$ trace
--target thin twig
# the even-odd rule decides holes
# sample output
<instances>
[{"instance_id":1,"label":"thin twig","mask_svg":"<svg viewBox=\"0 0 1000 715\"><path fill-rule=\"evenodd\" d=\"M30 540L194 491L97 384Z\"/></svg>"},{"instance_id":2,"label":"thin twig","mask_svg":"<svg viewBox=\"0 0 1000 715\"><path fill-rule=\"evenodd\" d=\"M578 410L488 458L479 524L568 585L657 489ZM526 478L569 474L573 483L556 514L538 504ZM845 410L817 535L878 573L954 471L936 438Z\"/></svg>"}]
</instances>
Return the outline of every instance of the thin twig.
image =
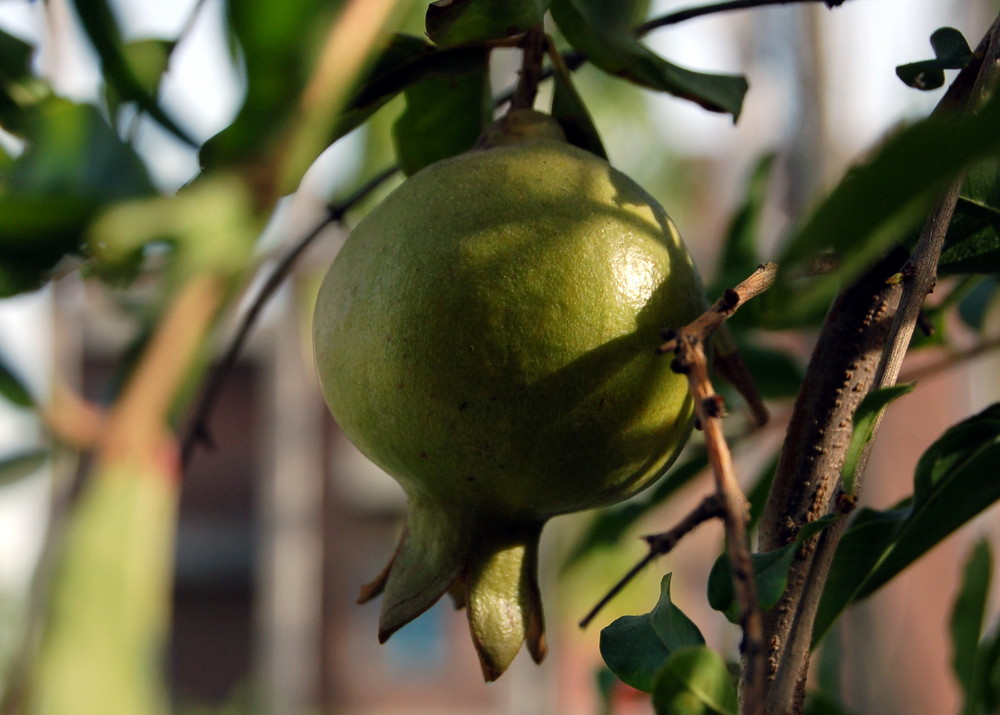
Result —
<instances>
[{"instance_id":1,"label":"thin twig","mask_svg":"<svg viewBox=\"0 0 1000 715\"><path fill-rule=\"evenodd\" d=\"M746 301L760 294L773 284L777 271L777 264L769 263L762 265L748 278L735 288L726 290L721 298L706 312L686 327L665 336L666 342L658 348L660 353L673 352L675 356L672 367L675 371L687 375L697 417L702 426L709 458L716 484L716 493L722 504L728 554L731 562L734 586L741 612L743 668L741 674L741 714L746 715L762 715L766 690L765 656L762 615L757 600L748 534L749 515L746 498L739 485L722 426L723 402L712 386L708 370L708 362L704 347L711 334Z\"/></svg>"},{"instance_id":2,"label":"thin twig","mask_svg":"<svg viewBox=\"0 0 1000 715\"><path fill-rule=\"evenodd\" d=\"M302 254L321 234L328 225L341 221L347 212L398 171L395 166L382 171L343 200L329 205L321 220L289 248L273 268L247 309L232 340L223 356L211 371L205 383L205 387L191 415L188 429L182 441L181 450L182 473L189 465L197 446L210 441L208 425L210 414L221 393L224 382L234 367L251 333L270 298L282 284Z\"/></svg>"},{"instance_id":3,"label":"thin twig","mask_svg":"<svg viewBox=\"0 0 1000 715\"><path fill-rule=\"evenodd\" d=\"M680 23L689 20L713 14L769 6L821 2L831 8L842 4L847 0L730 0L725 2L690 8L674 12L664 16L650 20L636 27L636 34L641 36L655 29Z\"/></svg>"},{"instance_id":4,"label":"thin twig","mask_svg":"<svg viewBox=\"0 0 1000 715\"><path fill-rule=\"evenodd\" d=\"M921 380L971 361L989 352L1000 349L1000 335L985 340L964 350L949 354L933 362L901 372L898 381L904 383Z\"/></svg>"},{"instance_id":5,"label":"thin twig","mask_svg":"<svg viewBox=\"0 0 1000 715\"><path fill-rule=\"evenodd\" d=\"M510 100L510 110L532 109L537 93L538 85L542 77L542 66L546 44L546 35L541 25L526 32L520 44L523 51L519 80Z\"/></svg>"},{"instance_id":6,"label":"thin twig","mask_svg":"<svg viewBox=\"0 0 1000 715\"><path fill-rule=\"evenodd\" d=\"M603 608L616 596L648 565L658 556L664 555L673 549L681 539L703 522L722 516L723 510L722 502L717 494L710 494L704 498L700 504L671 529L665 532L643 537L649 548L648 553L639 561L614 585L606 593L578 624L582 628L587 627Z\"/></svg>"}]
</instances>

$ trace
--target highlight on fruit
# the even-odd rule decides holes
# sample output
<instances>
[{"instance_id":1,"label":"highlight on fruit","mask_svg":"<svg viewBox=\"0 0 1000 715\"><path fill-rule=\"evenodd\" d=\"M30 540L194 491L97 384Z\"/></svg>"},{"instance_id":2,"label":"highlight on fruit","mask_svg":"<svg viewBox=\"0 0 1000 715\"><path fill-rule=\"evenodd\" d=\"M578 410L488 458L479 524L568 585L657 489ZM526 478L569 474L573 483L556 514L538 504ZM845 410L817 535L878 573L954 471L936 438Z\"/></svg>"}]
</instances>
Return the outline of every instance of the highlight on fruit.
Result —
<instances>
[{"instance_id":1,"label":"highlight on fruit","mask_svg":"<svg viewBox=\"0 0 1000 715\"><path fill-rule=\"evenodd\" d=\"M408 514L396 550L379 576L361 591L361 602L381 595L380 642L422 613L447 592L466 612L485 680L498 679L524 644L537 663L546 653L544 621L537 579L538 543L544 523L553 516L619 502L653 483L676 458L691 431L692 405L685 378L670 371L670 358L655 354L661 328L687 324L704 310L703 288L689 254L666 211L636 183L599 158L564 141L556 121L533 110L519 110L490 132L476 149L426 167L409 178L356 226L324 278L313 317L315 359L325 399L340 427L365 455L396 479L408 495Z\"/></svg>"}]
</instances>

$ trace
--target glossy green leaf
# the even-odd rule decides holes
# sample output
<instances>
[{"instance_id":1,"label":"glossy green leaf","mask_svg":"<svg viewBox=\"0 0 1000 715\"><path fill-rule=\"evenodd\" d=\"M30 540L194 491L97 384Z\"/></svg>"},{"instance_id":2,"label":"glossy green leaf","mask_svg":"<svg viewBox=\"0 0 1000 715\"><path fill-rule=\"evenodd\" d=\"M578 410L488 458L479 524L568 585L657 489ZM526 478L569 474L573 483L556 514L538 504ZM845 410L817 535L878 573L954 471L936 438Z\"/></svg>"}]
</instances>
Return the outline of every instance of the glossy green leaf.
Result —
<instances>
[{"instance_id":1,"label":"glossy green leaf","mask_svg":"<svg viewBox=\"0 0 1000 715\"><path fill-rule=\"evenodd\" d=\"M106 81L113 86L122 100L135 102L162 126L182 141L195 147L198 143L170 116L160 106L155 97L136 74L125 53L121 35L115 16L106 0L72 0L81 24L100 60Z\"/></svg>"},{"instance_id":2,"label":"glossy green leaf","mask_svg":"<svg viewBox=\"0 0 1000 715\"><path fill-rule=\"evenodd\" d=\"M738 708L736 688L725 661L717 652L703 646L682 649L672 654L657 675L653 696L653 705L656 715L736 715Z\"/></svg>"},{"instance_id":3,"label":"glossy green leaf","mask_svg":"<svg viewBox=\"0 0 1000 715\"><path fill-rule=\"evenodd\" d=\"M950 622L952 657L951 661L952 669L964 693L963 713L971 715L980 711L977 675L980 641L986 614L992 577L992 555L988 541L981 540L974 546L963 567L961 585L952 607Z\"/></svg>"},{"instance_id":4,"label":"glossy green leaf","mask_svg":"<svg viewBox=\"0 0 1000 715\"><path fill-rule=\"evenodd\" d=\"M915 473L913 499L886 512L864 509L859 512L842 539L835 556L814 625L813 642L817 643L839 614L852 602L869 596L946 537L1000 499L1000 480L996 479L996 466L1000 461L1000 402L950 428L921 457Z\"/></svg>"},{"instance_id":5,"label":"glossy green leaf","mask_svg":"<svg viewBox=\"0 0 1000 715\"><path fill-rule=\"evenodd\" d=\"M36 404L31 392L17 373L7 363L0 354L0 394L10 403L18 407L31 408Z\"/></svg>"},{"instance_id":6,"label":"glossy green leaf","mask_svg":"<svg viewBox=\"0 0 1000 715\"><path fill-rule=\"evenodd\" d=\"M0 457L0 486L13 483L36 474L41 467L46 463L50 456L49 450L44 449L29 449Z\"/></svg>"},{"instance_id":7,"label":"glossy green leaf","mask_svg":"<svg viewBox=\"0 0 1000 715\"><path fill-rule=\"evenodd\" d=\"M947 27L936 30L931 36L930 40L936 59L906 64L896 67L896 74L906 85L922 90L930 90L940 88L945 82L944 69L962 69L972 60L973 53L961 32L954 28Z\"/></svg>"},{"instance_id":8,"label":"glossy green leaf","mask_svg":"<svg viewBox=\"0 0 1000 715\"><path fill-rule=\"evenodd\" d=\"M425 24L428 37L438 45L452 45L498 39L518 34L541 24L549 3L547 0L439 0L430 4L426 13Z\"/></svg>"},{"instance_id":9,"label":"glossy green leaf","mask_svg":"<svg viewBox=\"0 0 1000 715\"><path fill-rule=\"evenodd\" d=\"M602 630L600 636L600 652L605 662L613 673L625 683L644 692L652 692L659 671L672 652L682 649L703 644L704 640L699 630L670 600L670 574L666 574L661 581L659 601L651 612L641 615L620 617Z\"/></svg>"},{"instance_id":10,"label":"glossy green leaf","mask_svg":"<svg viewBox=\"0 0 1000 715\"><path fill-rule=\"evenodd\" d=\"M671 651L691 646L704 645L704 638L694 622L689 619L672 601L670 593L670 587L672 574L667 573L661 579L659 600L649 615L652 627L658 638Z\"/></svg>"},{"instance_id":11,"label":"glossy green leaf","mask_svg":"<svg viewBox=\"0 0 1000 715\"><path fill-rule=\"evenodd\" d=\"M489 80L488 51L483 49L476 60L468 62L464 72L440 76L432 76L405 89L406 107L393 125L393 135L400 167L406 175L410 175L427 165L458 154L471 148L492 118L493 103Z\"/></svg>"},{"instance_id":12,"label":"glossy green leaf","mask_svg":"<svg viewBox=\"0 0 1000 715\"><path fill-rule=\"evenodd\" d=\"M559 28L575 49L581 52L595 65L610 74L623 77L644 87L666 92L695 102L708 110L731 113L735 120L739 115L748 85L743 76L701 73L682 68L661 58L639 41L632 30L634 2L606 2L602 0L553 0L550 11Z\"/></svg>"},{"instance_id":13,"label":"glossy green leaf","mask_svg":"<svg viewBox=\"0 0 1000 715\"><path fill-rule=\"evenodd\" d=\"M576 89L569 72L565 66L560 63L554 68L553 77L554 82L551 112L552 116L558 121L570 143L607 160L607 154L589 111Z\"/></svg>"},{"instance_id":14,"label":"glossy green leaf","mask_svg":"<svg viewBox=\"0 0 1000 715\"><path fill-rule=\"evenodd\" d=\"M572 549L563 564L562 571L568 570L593 551L600 548L617 544L632 527L646 514L680 488L687 484L707 467L707 457L703 451L699 451L686 461L669 469L663 477L656 481L654 486L639 496L621 505L596 511L589 524Z\"/></svg>"},{"instance_id":15,"label":"glossy green leaf","mask_svg":"<svg viewBox=\"0 0 1000 715\"><path fill-rule=\"evenodd\" d=\"M824 312L841 285L860 273L878 256L913 230L925 215L934 194L949 178L1000 148L1000 94L996 94L975 116L926 118L894 134L864 163L853 168L825 199L802 221L787 240L779 261L782 269L771 297L785 309L774 319L784 326L807 323ZM839 258L838 268L828 274L791 283L788 277L804 273L810 261L826 251L833 251Z\"/></svg>"},{"instance_id":16,"label":"glossy green leaf","mask_svg":"<svg viewBox=\"0 0 1000 715\"><path fill-rule=\"evenodd\" d=\"M789 570L797 552L801 545L832 523L835 517L824 517L806 525L800 530L795 541L774 551L754 553L751 556L758 602L761 609L767 611L779 602L787 587ZM710 572L707 585L709 606L725 614L729 622L738 623L741 615L733 582L731 563L728 553L724 553L717 558Z\"/></svg>"},{"instance_id":17,"label":"glossy green leaf","mask_svg":"<svg viewBox=\"0 0 1000 715\"><path fill-rule=\"evenodd\" d=\"M846 494L852 498L855 494L855 479L857 466L865 447L873 438L877 423L885 408L894 400L911 392L915 386L915 382L891 386L871 392L861 401L852 419L852 433L841 471L841 480Z\"/></svg>"},{"instance_id":18,"label":"glossy green leaf","mask_svg":"<svg viewBox=\"0 0 1000 715\"><path fill-rule=\"evenodd\" d=\"M653 630L648 614L641 615L620 617L604 628L600 635L600 653L605 662L613 673L623 682L643 692L652 692L656 673L669 656L669 651Z\"/></svg>"}]
</instances>

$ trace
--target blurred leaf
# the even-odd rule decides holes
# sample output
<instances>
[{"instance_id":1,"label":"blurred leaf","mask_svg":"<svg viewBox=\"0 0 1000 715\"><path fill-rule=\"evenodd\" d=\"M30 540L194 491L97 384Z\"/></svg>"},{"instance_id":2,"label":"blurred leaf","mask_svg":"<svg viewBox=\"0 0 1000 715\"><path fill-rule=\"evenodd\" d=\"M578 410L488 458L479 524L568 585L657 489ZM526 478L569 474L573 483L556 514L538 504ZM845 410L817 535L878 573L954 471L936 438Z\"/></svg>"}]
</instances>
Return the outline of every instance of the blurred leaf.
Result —
<instances>
[{"instance_id":1,"label":"blurred leaf","mask_svg":"<svg viewBox=\"0 0 1000 715\"><path fill-rule=\"evenodd\" d=\"M130 42L122 46L122 53L129 68L138 83L149 96L156 96L163 76L167 69L170 55L177 42L171 40L149 38ZM109 110L109 114L114 117L119 106L128 100L121 96L116 86L108 83L105 87L105 97Z\"/></svg>"},{"instance_id":2,"label":"blurred leaf","mask_svg":"<svg viewBox=\"0 0 1000 715\"><path fill-rule=\"evenodd\" d=\"M960 301L958 313L965 323L976 331L981 331L984 326L984 320L990 308L995 302L1000 291L1000 279L996 276L987 276L977 283L973 289Z\"/></svg>"},{"instance_id":3,"label":"blurred leaf","mask_svg":"<svg viewBox=\"0 0 1000 715\"><path fill-rule=\"evenodd\" d=\"M830 694L825 692L812 692L807 695L806 700L805 709L803 715L853 715L852 711L847 708Z\"/></svg>"},{"instance_id":4,"label":"blurred leaf","mask_svg":"<svg viewBox=\"0 0 1000 715\"><path fill-rule=\"evenodd\" d=\"M763 512L777 466L781 451L775 450L771 458L765 462L751 482L752 485L746 496L750 506L750 520L747 529L752 531L756 526Z\"/></svg>"},{"instance_id":5,"label":"blurred leaf","mask_svg":"<svg viewBox=\"0 0 1000 715\"><path fill-rule=\"evenodd\" d=\"M852 431L848 447L841 470L841 477L844 490L849 497L855 497L855 474L858 462L866 446L873 438L877 422L887 405L899 397L912 392L916 383L905 383L887 387L871 392L861 401L852 418Z\"/></svg>"},{"instance_id":6,"label":"blurred leaf","mask_svg":"<svg viewBox=\"0 0 1000 715\"><path fill-rule=\"evenodd\" d=\"M960 588L952 607L950 622L952 653L952 668L964 694L964 706L962 712L969 715L982 712L977 680L978 660L981 636L988 604L992 570L992 557L989 543L981 539L973 548L965 563Z\"/></svg>"},{"instance_id":7,"label":"blurred leaf","mask_svg":"<svg viewBox=\"0 0 1000 715\"><path fill-rule=\"evenodd\" d=\"M627 684L644 692L652 692L659 671L669 656L676 650L704 644L704 640L694 623L673 604L670 598L670 586L671 574L666 574L661 581L659 601L651 612L636 616L622 616L600 631L600 653L611 671Z\"/></svg>"},{"instance_id":8,"label":"blurred leaf","mask_svg":"<svg viewBox=\"0 0 1000 715\"><path fill-rule=\"evenodd\" d=\"M939 274L944 275L960 273L991 273L1000 272L1000 163L993 161L976 165L968 173L946 237L946 241L939 264Z\"/></svg>"},{"instance_id":9,"label":"blurred leaf","mask_svg":"<svg viewBox=\"0 0 1000 715\"><path fill-rule=\"evenodd\" d=\"M285 130L292 115L299 110L302 92L311 73L320 44L332 21L344 4L343 0L297 0L293 2L272 2L268 0L226 0L226 9L229 28L241 48L240 57L246 72L246 96L237 116L230 126L214 136L202 147L201 161L208 168L259 158L263 150Z\"/></svg>"},{"instance_id":10,"label":"blurred leaf","mask_svg":"<svg viewBox=\"0 0 1000 715\"><path fill-rule=\"evenodd\" d=\"M980 645L977 660L976 683L977 700L976 704L982 709L976 712L994 713L1000 710L1000 629L995 621L990 632Z\"/></svg>"},{"instance_id":11,"label":"blurred leaf","mask_svg":"<svg viewBox=\"0 0 1000 715\"><path fill-rule=\"evenodd\" d=\"M935 59L901 65L896 68L896 74L906 85L922 90L932 90L941 87L945 82L944 69L962 69L973 59L973 53L961 32L954 28L945 27L937 30L931 35L930 42L935 54Z\"/></svg>"},{"instance_id":12,"label":"blurred leaf","mask_svg":"<svg viewBox=\"0 0 1000 715\"><path fill-rule=\"evenodd\" d=\"M552 0L551 12L560 30L574 47L585 55L589 61L610 74L623 77L642 86L670 93L695 102L708 110L732 113L734 121L739 115L748 85L743 76L700 73L685 69L666 61L651 51L636 38L631 24L634 20L634 2L605 2L601 0Z\"/></svg>"},{"instance_id":13,"label":"blurred leaf","mask_svg":"<svg viewBox=\"0 0 1000 715\"><path fill-rule=\"evenodd\" d=\"M656 715L736 715L738 708L737 691L725 662L719 654L703 645L682 649L672 653L658 674L653 692L653 704Z\"/></svg>"},{"instance_id":14,"label":"blurred leaf","mask_svg":"<svg viewBox=\"0 0 1000 715\"><path fill-rule=\"evenodd\" d=\"M14 201L20 197L51 197L105 201L148 195L154 191L144 165L133 149L124 143L92 105L74 103L64 99L53 97L38 107L27 136L27 147L15 162L8 177L9 198Z\"/></svg>"},{"instance_id":15,"label":"blurred leaf","mask_svg":"<svg viewBox=\"0 0 1000 715\"><path fill-rule=\"evenodd\" d=\"M752 335L737 334L740 355L763 398L768 399L778 399L794 397L798 394L804 375L804 369L801 363L796 357L785 351L760 344L754 340Z\"/></svg>"},{"instance_id":16,"label":"blurred leaf","mask_svg":"<svg viewBox=\"0 0 1000 715\"><path fill-rule=\"evenodd\" d=\"M0 126L19 137L25 129L25 105L33 104L35 99L30 87L34 80L32 74L31 63L35 47L1 30L0 31Z\"/></svg>"},{"instance_id":17,"label":"blurred leaf","mask_svg":"<svg viewBox=\"0 0 1000 715\"><path fill-rule=\"evenodd\" d=\"M0 235L0 297L35 289L43 283L52 267L65 255L79 252L82 247L82 236L88 224L105 203L151 194L154 190L143 163L133 149L124 143L93 106L73 103L65 99L51 97L32 109L33 118L26 136L26 147L7 173L6 191L0 192L0 223L5 229Z\"/></svg>"},{"instance_id":18,"label":"blurred leaf","mask_svg":"<svg viewBox=\"0 0 1000 715\"><path fill-rule=\"evenodd\" d=\"M751 557L759 607L765 611L775 606L780 600L787 586L788 572L798 550L804 542L816 535L834 521L836 517L828 516L804 525L800 530L794 542L773 551L753 553ZM723 553L715 561L709 575L707 587L709 606L723 613L730 622L738 623L740 619L740 609L733 582L731 563L728 553Z\"/></svg>"},{"instance_id":19,"label":"blurred leaf","mask_svg":"<svg viewBox=\"0 0 1000 715\"><path fill-rule=\"evenodd\" d=\"M493 104L489 81L488 50L482 49L478 61L467 62L464 72L440 76L432 76L405 89L406 107L393 125L393 134L400 166L406 175L411 175L425 166L470 149L492 117Z\"/></svg>"},{"instance_id":20,"label":"blurred leaf","mask_svg":"<svg viewBox=\"0 0 1000 715\"><path fill-rule=\"evenodd\" d=\"M1000 402L948 429L920 458L914 477L914 496L912 500L886 512L864 509L859 512L842 539L835 556L814 625L813 642L815 646L841 612L852 602L866 598L958 528L973 518L1000 498L1000 480L996 479L996 466L1000 461Z\"/></svg>"},{"instance_id":21,"label":"blurred leaf","mask_svg":"<svg viewBox=\"0 0 1000 715\"><path fill-rule=\"evenodd\" d=\"M34 475L46 462L51 455L48 449L30 449L0 457L0 487Z\"/></svg>"},{"instance_id":22,"label":"blurred leaf","mask_svg":"<svg viewBox=\"0 0 1000 715\"><path fill-rule=\"evenodd\" d=\"M768 198L771 178L775 162L775 155L771 152L761 157L754 166L746 186L744 201L731 218L725 238L716 273L715 287L709 291L709 295L714 295L739 283L752 273L762 261L758 249L761 218Z\"/></svg>"},{"instance_id":23,"label":"blurred leaf","mask_svg":"<svg viewBox=\"0 0 1000 715\"><path fill-rule=\"evenodd\" d=\"M628 530L644 515L656 506L662 503L679 488L685 485L705 469L707 465L707 458L704 452L700 450L685 462L668 470L665 476L655 481L655 486L641 496L630 500L619 506L596 511L588 526L568 555L562 566L563 571L568 570L593 551L603 547L617 544Z\"/></svg>"},{"instance_id":24,"label":"blurred leaf","mask_svg":"<svg viewBox=\"0 0 1000 715\"><path fill-rule=\"evenodd\" d=\"M170 117L161 108L155 97L143 83L128 60L116 19L106 0L72 0L83 28L101 61L102 69L106 80L123 100L134 102L166 129L180 140L193 147L198 143Z\"/></svg>"},{"instance_id":25,"label":"blurred leaf","mask_svg":"<svg viewBox=\"0 0 1000 715\"><path fill-rule=\"evenodd\" d=\"M607 160L607 154L592 118L585 104L575 88L570 73L562 62L555 64L553 76L554 84L551 111L552 116L558 121L564 132L568 142Z\"/></svg>"},{"instance_id":26,"label":"blurred leaf","mask_svg":"<svg viewBox=\"0 0 1000 715\"><path fill-rule=\"evenodd\" d=\"M1000 121L1000 93L996 95L974 116L950 117L933 116L909 126L887 139L868 161L851 169L837 186L805 219L787 240L779 262L782 268L778 283L771 291L771 299L785 308L774 318L784 326L804 324L823 312L841 285L860 273L872 261L914 228L923 217L935 192L953 175L1000 148L1000 133L995 130ZM790 284L789 276L800 274L817 255L832 250L838 255L839 265L832 273L802 281L802 286Z\"/></svg>"},{"instance_id":27,"label":"blurred leaf","mask_svg":"<svg viewBox=\"0 0 1000 715\"><path fill-rule=\"evenodd\" d=\"M19 407L28 408L34 407L36 403L30 391L22 380L0 355L0 394L9 402Z\"/></svg>"},{"instance_id":28,"label":"blurred leaf","mask_svg":"<svg viewBox=\"0 0 1000 715\"><path fill-rule=\"evenodd\" d=\"M439 0L430 4L426 13L426 29L428 37L437 45L452 45L498 39L522 33L531 28L540 25L549 4L548 0Z\"/></svg>"},{"instance_id":29,"label":"blurred leaf","mask_svg":"<svg viewBox=\"0 0 1000 715\"><path fill-rule=\"evenodd\" d=\"M29 687L31 712L99 712L105 715L155 715L169 712L169 703L162 679L162 659L166 644L177 491L177 476L163 463L140 465L119 460L107 464L92 478L72 512L58 547L48 600L44 632Z\"/></svg>"}]
</instances>

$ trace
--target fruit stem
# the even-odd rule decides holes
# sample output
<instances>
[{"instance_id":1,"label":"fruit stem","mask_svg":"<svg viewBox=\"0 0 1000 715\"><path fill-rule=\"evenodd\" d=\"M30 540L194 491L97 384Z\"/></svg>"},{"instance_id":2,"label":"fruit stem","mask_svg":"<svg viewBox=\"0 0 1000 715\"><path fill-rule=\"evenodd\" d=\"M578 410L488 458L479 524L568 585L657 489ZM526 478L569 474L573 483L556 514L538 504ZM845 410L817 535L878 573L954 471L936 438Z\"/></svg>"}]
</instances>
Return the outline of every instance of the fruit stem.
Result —
<instances>
[{"instance_id":1,"label":"fruit stem","mask_svg":"<svg viewBox=\"0 0 1000 715\"><path fill-rule=\"evenodd\" d=\"M546 44L546 35L541 24L525 32L520 44L523 50L522 65L519 75L519 80L512 96L508 112L533 108L539 82L542 77L542 66Z\"/></svg>"}]
</instances>

